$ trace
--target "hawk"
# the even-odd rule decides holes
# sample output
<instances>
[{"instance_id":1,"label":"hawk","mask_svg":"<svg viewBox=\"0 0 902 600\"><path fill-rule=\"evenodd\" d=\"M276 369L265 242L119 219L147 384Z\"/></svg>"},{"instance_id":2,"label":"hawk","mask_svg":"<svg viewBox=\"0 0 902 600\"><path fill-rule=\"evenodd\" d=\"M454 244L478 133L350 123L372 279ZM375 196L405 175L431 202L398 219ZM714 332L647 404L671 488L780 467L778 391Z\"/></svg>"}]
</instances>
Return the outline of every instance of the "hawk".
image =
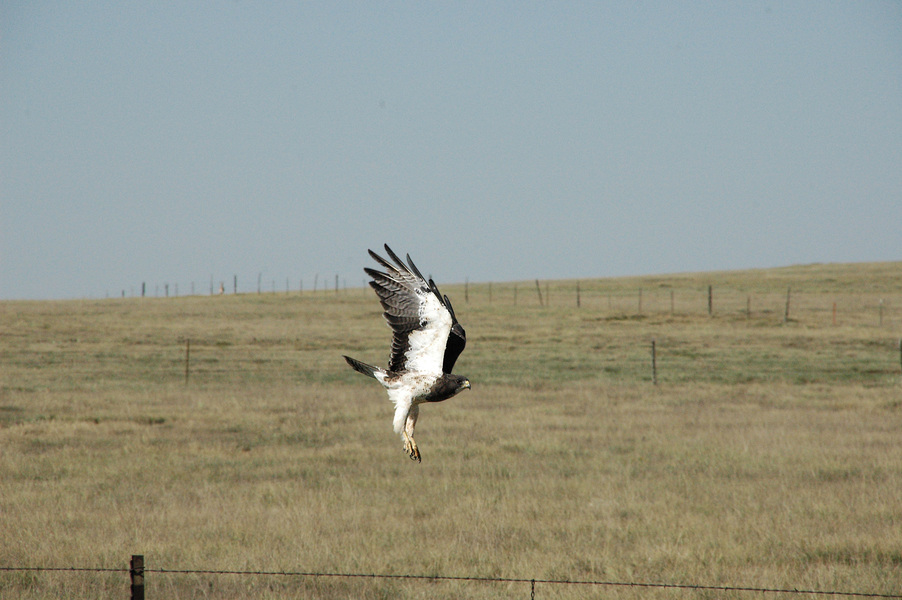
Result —
<instances>
[{"instance_id":1,"label":"hawk","mask_svg":"<svg viewBox=\"0 0 902 600\"><path fill-rule=\"evenodd\" d=\"M469 379L450 373L466 342L466 332L458 321L448 297L442 295L433 280L424 278L408 254L406 265L386 244L384 247L393 264L369 249L369 254L385 271L368 268L363 269L372 279L370 285L375 291L385 312L383 316L393 331L392 350L388 368L375 367L347 356L343 356L350 366L360 373L376 379L386 390L395 407L393 430L401 436L404 450L413 461L421 462L421 456L413 435L419 412L419 405L428 402L441 402L471 387Z\"/></svg>"}]
</instances>

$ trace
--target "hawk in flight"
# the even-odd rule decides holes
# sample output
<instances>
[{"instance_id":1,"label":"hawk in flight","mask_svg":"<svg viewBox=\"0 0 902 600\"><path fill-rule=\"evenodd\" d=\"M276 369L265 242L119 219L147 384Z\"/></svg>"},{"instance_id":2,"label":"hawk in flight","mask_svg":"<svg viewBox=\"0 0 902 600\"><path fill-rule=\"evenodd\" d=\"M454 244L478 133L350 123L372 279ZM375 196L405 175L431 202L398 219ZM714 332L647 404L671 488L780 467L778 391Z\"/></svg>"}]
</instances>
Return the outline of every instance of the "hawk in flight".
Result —
<instances>
[{"instance_id":1,"label":"hawk in flight","mask_svg":"<svg viewBox=\"0 0 902 600\"><path fill-rule=\"evenodd\" d=\"M386 244L385 249L393 264L369 249L369 254L385 271L368 268L363 269L373 279L369 284L376 292L385 311L384 317L393 331L391 358L387 369L369 365L347 356L343 356L350 366L360 373L376 379L386 388L389 398L395 405L394 431L400 434L405 452L414 460L421 462L421 456L413 436L421 403L443 401L470 387L470 381L465 377L452 374L451 370L466 344L466 333L458 321L448 297L441 294L433 280L424 278L408 254L406 265Z\"/></svg>"}]
</instances>

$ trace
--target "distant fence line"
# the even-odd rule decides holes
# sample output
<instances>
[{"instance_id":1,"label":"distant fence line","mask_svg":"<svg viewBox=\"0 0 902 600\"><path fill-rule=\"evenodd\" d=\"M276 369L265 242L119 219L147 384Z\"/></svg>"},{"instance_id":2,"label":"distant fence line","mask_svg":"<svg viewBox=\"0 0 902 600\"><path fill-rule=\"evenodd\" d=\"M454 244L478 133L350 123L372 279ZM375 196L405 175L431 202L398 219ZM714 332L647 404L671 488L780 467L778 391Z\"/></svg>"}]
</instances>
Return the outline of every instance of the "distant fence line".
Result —
<instances>
[{"instance_id":1,"label":"distant fence line","mask_svg":"<svg viewBox=\"0 0 902 600\"><path fill-rule=\"evenodd\" d=\"M739 366L726 362L713 348L705 347L709 352L713 350L717 358L709 360L697 356L690 349L691 359L675 354L666 357L669 362L664 364L670 372L677 372L685 375L689 363L702 365L701 369L716 366L721 369L735 369L741 366L743 370L748 370L747 366L744 361ZM618 364L622 365L626 364L636 371L641 371L642 367L637 365L643 364L650 368L650 379L655 386L659 381L659 350L661 346L657 338L653 338L650 343L650 361L638 357L631 359L618 358ZM888 358L883 364L875 363L869 363L868 368L870 376L889 376L902 375L902 338L897 343L890 347L887 343L888 354L895 354L898 349L898 365L894 365L894 361ZM186 385L190 380L191 357L191 339L185 339L184 366L184 378ZM787 369L765 369L758 365L752 374L745 377L761 377L767 375L774 375L787 374ZM241 368L220 366L220 371L225 372L235 372ZM819 364L829 366L829 362L821 358ZM686 355L686 348L679 348L677 352ZM607 365L608 370L617 367ZM210 369L206 367L205 372L210 373ZM259 368L254 370L259 373Z\"/></svg>"},{"instance_id":2,"label":"distant fence line","mask_svg":"<svg viewBox=\"0 0 902 600\"><path fill-rule=\"evenodd\" d=\"M791 347L769 346L773 352L785 352L785 360L759 359L759 355L740 352L727 353L718 345L683 339L665 334L659 337L623 341L616 352L601 353L588 347L584 356L605 379L674 384L691 381L730 382L782 381L807 383L856 380L895 385L902 380L902 338L886 338L876 345L870 340L861 341L860 346L850 345L817 353L796 353ZM265 359L250 356L255 343L237 349L230 344L223 345L212 339L182 337L164 346L136 346L140 360L158 363L159 369L185 382L208 382L268 374L274 377L293 373L297 358L295 344L287 339L281 351L268 345ZM104 371L104 364L99 367L93 354L78 355L87 362L67 361L66 372L95 376ZM116 370L114 361L105 364L112 375Z\"/></svg>"},{"instance_id":3,"label":"distant fence line","mask_svg":"<svg viewBox=\"0 0 902 600\"><path fill-rule=\"evenodd\" d=\"M502 283L492 282L471 284L468 279L462 284L443 284L449 287L463 287L464 303L470 303L472 289L481 293L488 302L503 302L514 305L549 307L553 305L581 307L594 299L596 307L606 305L609 310L635 314L654 313L682 313L690 306L689 312L704 312L713 316L726 306L729 313L743 312L750 316L754 313L777 312L787 321L798 308L797 301L813 293L794 291L790 285L784 290L745 290L727 285L702 287L691 285L679 287L665 286L649 289L638 286L630 291L620 286L606 290L603 283L587 287L584 282L543 281ZM305 288L303 279L297 280L297 286L292 288L292 280L285 278L285 288L278 287L275 279L271 279L271 286L265 289L259 277L255 290L239 290L238 279L235 275L228 290L225 281L210 282L209 295L256 293L312 294L366 291L370 289L365 279L361 279L361 287L348 288L347 280L336 274L333 281L316 274L311 287ZM155 284L152 295L145 281L137 293L134 286L128 296L179 297L179 284ZM885 298L879 298L867 307L874 312L880 323L893 312L898 312ZM846 298L865 295L847 291L833 294L826 292L813 292L818 298ZM189 296L200 295L192 281ZM896 292L883 295L898 300L902 293ZM834 321L837 311L844 308L833 301ZM868 297L881 295L873 292L866 292ZM124 288L120 293L123 298L127 296ZM822 306L816 310L822 311L830 309Z\"/></svg>"},{"instance_id":4,"label":"distant fence line","mask_svg":"<svg viewBox=\"0 0 902 600\"><path fill-rule=\"evenodd\" d=\"M892 594L858 591L823 590L758 586L738 586L653 582L608 581L598 580L565 580L561 579L431 575L358 573L338 573L307 571L269 571L149 568L145 566L144 555L132 555L128 568L54 567L20 567L0 566L0 572L71 572L120 573L129 575L130 585L130 599L135 600L146 600L146 576L150 573L178 575L186 575L323 578L372 579L419 581L440 581L474 583L501 583L529 585L530 600L535 600L537 585L550 585L661 589L708 592L726 592L767 594L902 599L902 594Z\"/></svg>"},{"instance_id":5,"label":"distant fence line","mask_svg":"<svg viewBox=\"0 0 902 600\"><path fill-rule=\"evenodd\" d=\"M130 289L129 297L145 297L149 296L158 297L170 297L170 291L173 291L171 297L179 297L178 283L171 284L167 282L154 284L152 294L146 280L136 289L133 285ZM216 281L212 275L209 284L209 295L215 295L246 293L252 293L252 289L239 289L239 278L234 274L228 287L226 280ZM324 278L320 281L319 273L315 275L311 292L330 291L348 290L346 278L341 280L342 287L339 287L339 274L335 275L334 286ZM284 288L278 287L276 279L271 279L271 286L264 290L262 273L257 277L256 288L256 294L282 292ZM299 278L297 287L293 288L291 278L286 278L284 290L286 294L304 292L304 280ZM190 284L190 296L207 294L198 291L193 280ZM121 298L127 297L125 288L121 290Z\"/></svg>"}]
</instances>

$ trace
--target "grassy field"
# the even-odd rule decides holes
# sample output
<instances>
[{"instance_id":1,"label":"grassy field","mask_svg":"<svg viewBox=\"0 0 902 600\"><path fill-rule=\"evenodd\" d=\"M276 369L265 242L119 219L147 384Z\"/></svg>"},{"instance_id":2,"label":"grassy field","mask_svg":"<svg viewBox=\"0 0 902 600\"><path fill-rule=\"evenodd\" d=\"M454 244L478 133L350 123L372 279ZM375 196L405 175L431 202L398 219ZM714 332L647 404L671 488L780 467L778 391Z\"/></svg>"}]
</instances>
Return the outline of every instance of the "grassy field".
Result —
<instances>
[{"instance_id":1,"label":"grassy field","mask_svg":"<svg viewBox=\"0 0 902 600\"><path fill-rule=\"evenodd\" d=\"M131 554L144 554L149 569L336 572L632 582L827 590L899 594L902 586L902 262L580 281L578 308L575 281L541 282L542 306L534 282L445 286L468 333L468 346L455 371L469 377L474 388L442 404L423 407L416 433L424 463L410 462L391 428L392 408L380 386L348 369L342 354L385 365L390 337L372 290L54 302L0 302L0 567L126 567ZM530 587L521 583L148 573L148 598L527 598ZM0 598L125 598L129 578L123 573L0 571ZM749 598L751 593L538 584L536 598ZM651 340L655 340L658 385L652 383ZM189 379L185 377L186 344L190 341Z\"/></svg>"}]
</instances>

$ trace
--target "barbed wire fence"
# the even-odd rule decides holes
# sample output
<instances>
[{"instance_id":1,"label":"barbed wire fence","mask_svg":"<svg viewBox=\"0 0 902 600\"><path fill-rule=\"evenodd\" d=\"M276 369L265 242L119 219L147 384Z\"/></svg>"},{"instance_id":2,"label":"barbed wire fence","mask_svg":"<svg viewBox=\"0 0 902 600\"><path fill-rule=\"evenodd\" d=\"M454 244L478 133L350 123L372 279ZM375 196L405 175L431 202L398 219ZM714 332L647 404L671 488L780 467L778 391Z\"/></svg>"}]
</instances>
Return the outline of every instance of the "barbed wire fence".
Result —
<instances>
[{"instance_id":1,"label":"barbed wire fence","mask_svg":"<svg viewBox=\"0 0 902 600\"><path fill-rule=\"evenodd\" d=\"M804 327L797 328L796 336L812 336L817 332L835 331L834 338L813 353L798 347L798 339L755 338L755 345L725 346L730 341L685 337L680 331L661 326L660 331L644 332L642 338L607 338L600 353L597 338L588 332L572 342L583 346L583 355L606 379L671 384L702 381L723 382L762 382L783 381L805 383L857 380L871 384L898 384L902 375L902 299L891 296L883 302L848 299L841 310L792 291L781 300L773 295L768 300L769 310L757 309L774 329L786 316L785 308L776 308L779 302L791 303L791 319L803 319ZM289 335L279 339L225 340L215 336L196 335L161 342L143 340L129 348L128 360L136 360L152 368L153 377L201 384L264 377L273 382L296 372L297 351L302 345ZM548 310L551 302L591 316L585 328L598 334L612 323L618 324L651 315L667 315L706 314L728 314L731 326L753 317L747 307L754 306L747 295L737 294L708 297L697 289L691 302L685 301L671 309L671 292L656 295L648 293L640 297L622 293L608 305L604 295L580 288L578 300L544 292L543 306L533 297L535 310ZM127 358L109 353L72 353L59 367L68 376L116 378L122 370L118 362ZM855 319L856 329L843 329L836 324ZM752 322L750 331L757 333L771 330ZM494 301L498 303L499 286L495 286ZM764 344L770 344L765 356L760 351ZM812 337L811 344L824 343Z\"/></svg>"},{"instance_id":2,"label":"barbed wire fence","mask_svg":"<svg viewBox=\"0 0 902 600\"><path fill-rule=\"evenodd\" d=\"M462 296L461 304L480 303L548 309L565 308L600 311L626 318L648 318L658 316L699 316L742 318L749 320L771 320L784 324L803 322L812 325L845 325L850 321L882 328L898 328L902 322L902 293L891 285L879 291L865 287L831 291L816 291L789 285L779 289L776 283L757 288L731 284L663 283L649 287L631 287L604 279L561 281L536 280L532 282L493 282L448 284L441 289L453 291L452 296ZM308 298L364 297L372 291L364 278L348 287L347 279L336 274L333 281L326 277L315 277L312 286L304 287L303 279L294 287L291 278L286 279L284 290L280 290L274 278L271 289L264 289L258 280L256 291L239 289L236 277L230 290L223 280L210 288L210 296L229 295L270 294L274 296L297 295ZM157 285L153 293L145 293L146 283L141 286L141 293L121 291L121 298L145 297L162 298L178 298L178 286ZM206 296L192 284L190 296Z\"/></svg>"},{"instance_id":3,"label":"barbed wire fence","mask_svg":"<svg viewBox=\"0 0 902 600\"><path fill-rule=\"evenodd\" d=\"M116 568L88 567L28 567L0 566L0 572L115 573L128 575L131 600L146 600L147 574L266 577L331 578L433 582L492 583L522 584L525 591L528 584L530 600L537 599L537 586L568 586L622 588L636 588L650 590L673 590L689 592L721 592L799 596L894 599L902 599L902 594L892 594L864 591L849 591L733 585L711 585L691 583L646 582L503 577L401 574L300 571L189 569L150 568L145 565L144 555L132 555L129 566Z\"/></svg>"},{"instance_id":4,"label":"barbed wire fence","mask_svg":"<svg viewBox=\"0 0 902 600\"><path fill-rule=\"evenodd\" d=\"M832 343L815 354L793 347L794 339L782 344L771 340L749 348L728 346L726 342L706 343L665 333L648 339L608 341L603 353L593 348L591 339L585 342L584 370L599 373L606 381L645 382L657 385L706 382L717 383L757 382L828 383L855 381L871 385L896 385L902 381L902 338L895 337L878 340L858 339ZM121 361L129 357L157 367L147 372L156 380L205 385L241 381L250 378L277 381L300 377L295 367L298 359L296 345L291 341L223 345L213 339L181 338L164 345L145 344L131 348L131 355L73 356L58 370L60 375L88 378L106 377L110 382L119 376ZM490 373L483 381L493 381Z\"/></svg>"}]
</instances>

